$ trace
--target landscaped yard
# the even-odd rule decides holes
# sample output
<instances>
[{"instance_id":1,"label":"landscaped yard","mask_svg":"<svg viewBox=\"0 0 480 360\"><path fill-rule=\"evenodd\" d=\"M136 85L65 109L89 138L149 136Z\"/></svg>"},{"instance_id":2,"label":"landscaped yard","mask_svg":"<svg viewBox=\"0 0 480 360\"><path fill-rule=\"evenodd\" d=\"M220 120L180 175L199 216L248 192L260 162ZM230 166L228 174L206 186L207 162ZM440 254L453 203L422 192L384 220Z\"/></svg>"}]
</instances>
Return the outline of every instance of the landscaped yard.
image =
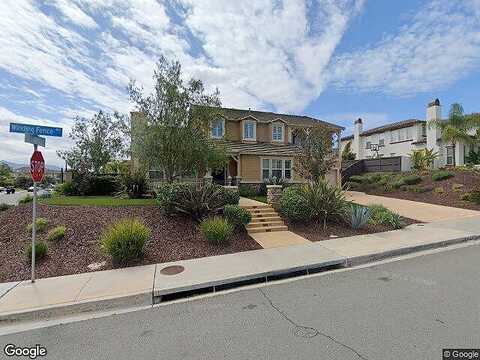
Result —
<instances>
[{"instance_id":1,"label":"landscaped yard","mask_svg":"<svg viewBox=\"0 0 480 360\"><path fill-rule=\"evenodd\" d=\"M368 194L384 196L455 207L480 210L480 172L472 170L463 169L461 170L441 170L416 173L369 173L359 176L352 176L347 184L350 190L366 192Z\"/></svg>"},{"instance_id":2,"label":"landscaped yard","mask_svg":"<svg viewBox=\"0 0 480 360\"><path fill-rule=\"evenodd\" d=\"M143 205L155 205L155 199L135 199L123 198L107 196L54 196L50 198L43 198L39 200L39 203L47 205L57 205L84 206L120 206Z\"/></svg>"},{"instance_id":3,"label":"landscaped yard","mask_svg":"<svg viewBox=\"0 0 480 360\"><path fill-rule=\"evenodd\" d=\"M97 205L113 201L118 206L53 206L42 204L38 206L38 217L47 219L47 230L38 234L38 238L48 244L48 251L45 258L37 262L37 273L39 278L86 272L90 271L88 264L106 262L106 265L97 270L101 270L114 268L110 257L102 253L99 246L102 232L111 224L123 218L139 218L151 231L151 235L146 245L143 259L128 265L139 265L202 257L258 249L262 248L244 232L234 232L227 244L212 244L204 239L196 223L187 217L163 215L157 206L121 206L115 201L123 199L87 198L78 198L77 202L70 200L78 205L78 201L88 201ZM24 252L31 240L31 233L26 230L31 221L32 211L30 204L25 204L0 212L0 244L1 253L0 272L0 282L28 279L30 275L30 262ZM47 232L57 226L66 226L65 237L58 240L46 241Z\"/></svg>"}]
</instances>

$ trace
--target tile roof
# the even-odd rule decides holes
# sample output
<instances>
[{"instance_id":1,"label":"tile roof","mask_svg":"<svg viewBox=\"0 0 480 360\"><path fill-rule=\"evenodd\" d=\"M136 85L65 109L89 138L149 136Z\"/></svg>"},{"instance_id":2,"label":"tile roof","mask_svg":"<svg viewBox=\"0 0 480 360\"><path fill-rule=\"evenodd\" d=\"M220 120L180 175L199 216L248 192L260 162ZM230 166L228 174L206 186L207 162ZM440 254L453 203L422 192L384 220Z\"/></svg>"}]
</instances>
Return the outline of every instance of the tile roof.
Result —
<instances>
[{"instance_id":1,"label":"tile roof","mask_svg":"<svg viewBox=\"0 0 480 360\"><path fill-rule=\"evenodd\" d=\"M404 128L412 126L418 123L426 123L426 121L425 120L413 119L407 119L409 120L405 120L392 123L388 124L378 127L367 130L362 132L360 136L366 136L387 131L389 131ZM353 135L349 135L351 136L342 137L341 140L343 141L353 139Z\"/></svg>"},{"instance_id":2,"label":"tile roof","mask_svg":"<svg viewBox=\"0 0 480 360\"><path fill-rule=\"evenodd\" d=\"M220 140L215 140L222 144L226 147L228 152L232 154L242 154L263 155L286 156L292 156L296 155L299 151L299 147L295 145L289 144L275 144L262 142L250 143L238 141Z\"/></svg>"},{"instance_id":3,"label":"tile roof","mask_svg":"<svg viewBox=\"0 0 480 360\"><path fill-rule=\"evenodd\" d=\"M249 116L253 117L260 122L270 122L276 119L280 119L284 121L289 125L296 126L311 126L317 124L322 124L335 129L342 130L345 128L338 125L314 118L308 116L300 115L295 115L251 110L228 108L221 108L221 111L227 119L232 120L240 120L245 118Z\"/></svg>"}]
</instances>

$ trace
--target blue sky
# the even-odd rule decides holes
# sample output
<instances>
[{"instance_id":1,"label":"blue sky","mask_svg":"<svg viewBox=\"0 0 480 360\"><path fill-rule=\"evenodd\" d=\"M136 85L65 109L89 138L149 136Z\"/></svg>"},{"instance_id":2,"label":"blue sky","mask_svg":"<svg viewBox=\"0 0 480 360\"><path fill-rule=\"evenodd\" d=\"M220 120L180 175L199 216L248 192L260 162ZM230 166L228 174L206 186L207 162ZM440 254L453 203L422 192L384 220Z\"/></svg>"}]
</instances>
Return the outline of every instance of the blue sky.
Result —
<instances>
[{"instance_id":1,"label":"blue sky","mask_svg":"<svg viewBox=\"0 0 480 360\"><path fill-rule=\"evenodd\" d=\"M480 79L480 0L451 1L447 0L326 0L286 1L150 0L1 0L0 5L0 141L0 159L27 163L31 150L20 135L8 134L8 123L12 121L61 126L68 132L75 115L88 116L99 110L127 112L132 109L125 90L130 79L135 79L149 90L154 63L161 54L181 61L186 76L202 79L208 89L219 88L224 106L306 114L343 125L349 131L354 120L362 116L366 128L409 118L425 118L426 103L439 97L446 115L451 102L460 102L467 112L479 112L478 98ZM71 145L66 139L47 139L46 163L61 164L54 151Z\"/></svg>"}]
</instances>

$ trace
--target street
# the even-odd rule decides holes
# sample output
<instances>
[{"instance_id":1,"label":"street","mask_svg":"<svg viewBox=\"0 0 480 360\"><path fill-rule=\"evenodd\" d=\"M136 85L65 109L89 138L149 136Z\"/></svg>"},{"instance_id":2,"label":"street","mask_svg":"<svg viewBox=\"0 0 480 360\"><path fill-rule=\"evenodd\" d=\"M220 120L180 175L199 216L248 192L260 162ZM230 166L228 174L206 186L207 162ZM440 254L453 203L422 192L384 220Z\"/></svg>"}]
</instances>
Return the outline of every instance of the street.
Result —
<instances>
[{"instance_id":1,"label":"street","mask_svg":"<svg viewBox=\"0 0 480 360\"><path fill-rule=\"evenodd\" d=\"M480 348L480 270L478 265L480 246L475 245L368 267L332 273L179 303L156 307L151 309L56 326L0 337L0 347L10 343L20 346L39 344L47 348L47 359L320 359L442 359L442 348Z\"/></svg>"},{"instance_id":2,"label":"street","mask_svg":"<svg viewBox=\"0 0 480 360\"><path fill-rule=\"evenodd\" d=\"M6 192L0 192L0 204L4 203L10 205L17 205L20 199L24 197L28 192L25 190L21 190L17 189L14 194L6 194Z\"/></svg>"}]
</instances>

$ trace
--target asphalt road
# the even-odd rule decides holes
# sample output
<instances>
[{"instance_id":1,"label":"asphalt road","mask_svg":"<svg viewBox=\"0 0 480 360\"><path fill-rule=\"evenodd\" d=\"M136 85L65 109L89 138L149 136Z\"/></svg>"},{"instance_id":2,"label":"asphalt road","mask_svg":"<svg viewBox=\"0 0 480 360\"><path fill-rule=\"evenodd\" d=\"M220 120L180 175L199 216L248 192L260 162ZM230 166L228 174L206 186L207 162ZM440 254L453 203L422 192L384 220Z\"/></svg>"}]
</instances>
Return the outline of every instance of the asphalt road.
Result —
<instances>
[{"instance_id":1,"label":"asphalt road","mask_svg":"<svg viewBox=\"0 0 480 360\"><path fill-rule=\"evenodd\" d=\"M14 194L6 194L6 192L0 192L0 204L4 203L10 205L17 205L19 200L24 197L27 193L27 191L25 190L16 190Z\"/></svg>"},{"instance_id":2,"label":"asphalt road","mask_svg":"<svg viewBox=\"0 0 480 360\"><path fill-rule=\"evenodd\" d=\"M449 347L480 348L480 245L458 249L370 267L335 273L279 284L154 308L142 311L56 326L0 337L0 347L10 342L16 345L39 344L46 346L49 359L280 359L437 359L442 359L441 350Z\"/></svg>"}]
</instances>

